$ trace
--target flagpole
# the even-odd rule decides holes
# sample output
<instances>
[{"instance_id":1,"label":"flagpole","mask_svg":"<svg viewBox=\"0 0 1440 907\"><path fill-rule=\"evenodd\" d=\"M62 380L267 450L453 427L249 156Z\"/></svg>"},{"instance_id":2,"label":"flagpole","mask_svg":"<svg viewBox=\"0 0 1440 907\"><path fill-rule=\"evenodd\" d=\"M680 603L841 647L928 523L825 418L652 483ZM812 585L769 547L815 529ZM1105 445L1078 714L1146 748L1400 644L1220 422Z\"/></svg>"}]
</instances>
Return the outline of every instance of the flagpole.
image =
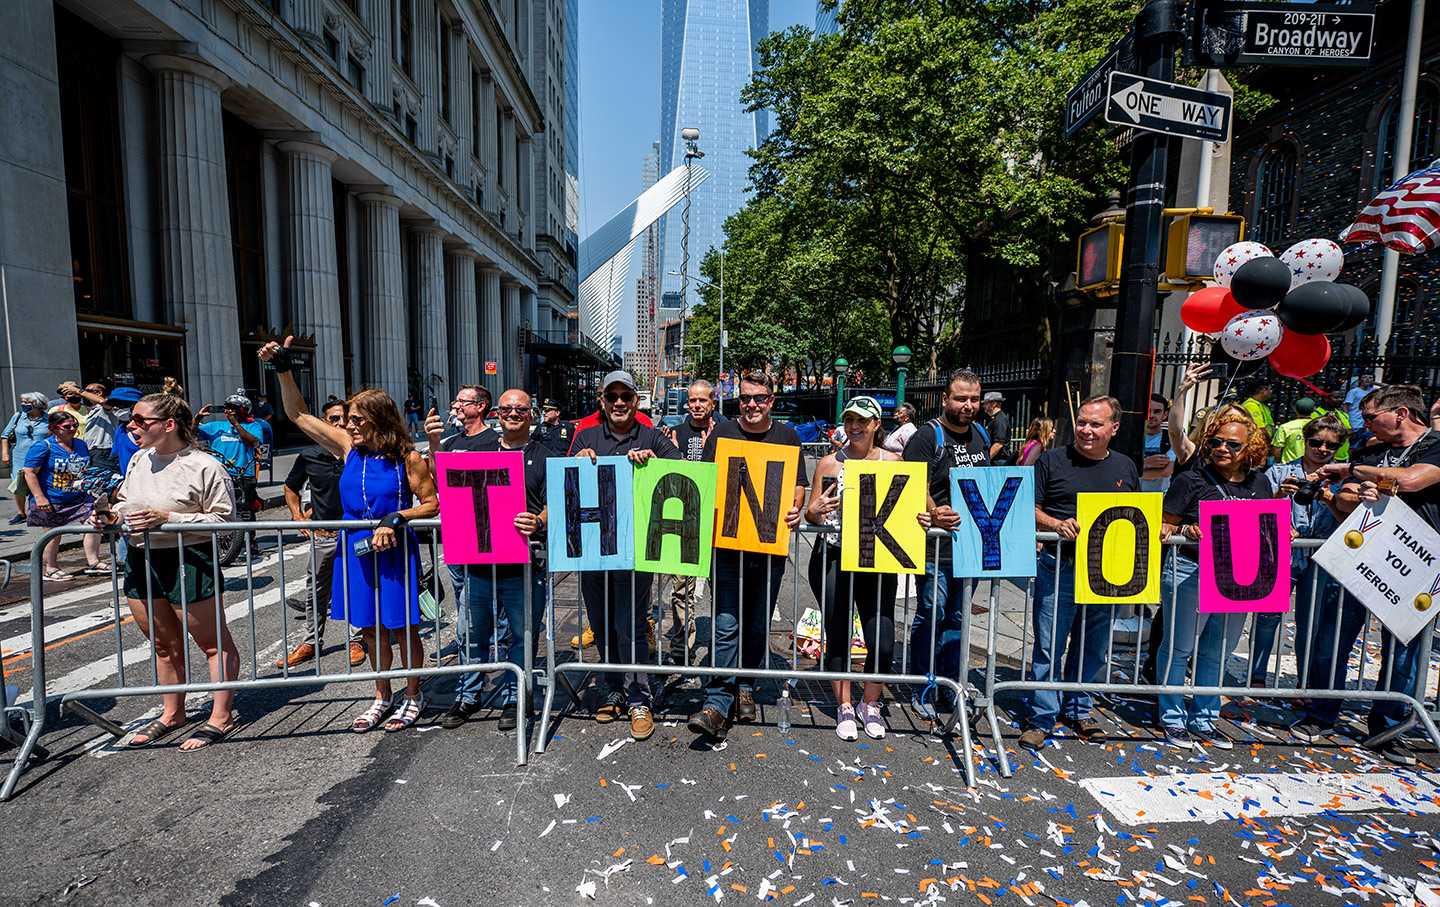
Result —
<instances>
[{"instance_id":1,"label":"flagpole","mask_svg":"<svg viewBox=\"0 0 1440 907\"><path fill-rule=\"evenodd\" d=\"M1394 167L1393 182L1409 171L1423 23L1425 0L1412 0L1409 37L1403 75L1393 159ZM1387 247L1384 252L1380 286L1376 309L1375 333L1377 344L1377 353L1383 361L1391 335L1394 317L1399 255L1398 251ZM1384 381L1384 368L1377 365L1375 372L1377 381ZM1385 175L1382 174L1382 188L1386 183Z\"/></svg>"}]
</instances>

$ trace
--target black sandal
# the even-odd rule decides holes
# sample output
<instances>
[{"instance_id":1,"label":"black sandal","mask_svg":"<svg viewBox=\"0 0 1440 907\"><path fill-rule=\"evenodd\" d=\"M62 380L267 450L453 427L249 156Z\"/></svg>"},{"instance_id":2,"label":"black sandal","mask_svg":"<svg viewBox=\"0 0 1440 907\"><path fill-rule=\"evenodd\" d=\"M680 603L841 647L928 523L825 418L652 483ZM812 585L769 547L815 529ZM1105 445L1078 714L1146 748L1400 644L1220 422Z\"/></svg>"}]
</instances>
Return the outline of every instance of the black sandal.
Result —
<instances>
[{"instance_id":1,"label":"black sandal","mask_svg":"<svg viewBox=\"0 0 1440 907\"><path fill-rule=\"evenodd\" d=\"M126 748L141 748L149 746L158 740L178 730L188 724L188 719L182 721L178 724L171 726L157 718L132 734L130 742L126 744ZM136 742L135 737L143 736L147 739L143 742Z\"/></svg>"},{"instance_id":2,"label":"black sandal","mask_svg":"<svg viewBox=\"0 0 1440 907\"><path fill-rule=\"evenodd\" d=\"M228 728L221 729L207 722L189 736L186 742L193 740L201 741L200 746L187 748L182 747L182 751L194 751L211 745L221 740L235 729L237 722L233 721Z\"/></svg>"}]
</instances>

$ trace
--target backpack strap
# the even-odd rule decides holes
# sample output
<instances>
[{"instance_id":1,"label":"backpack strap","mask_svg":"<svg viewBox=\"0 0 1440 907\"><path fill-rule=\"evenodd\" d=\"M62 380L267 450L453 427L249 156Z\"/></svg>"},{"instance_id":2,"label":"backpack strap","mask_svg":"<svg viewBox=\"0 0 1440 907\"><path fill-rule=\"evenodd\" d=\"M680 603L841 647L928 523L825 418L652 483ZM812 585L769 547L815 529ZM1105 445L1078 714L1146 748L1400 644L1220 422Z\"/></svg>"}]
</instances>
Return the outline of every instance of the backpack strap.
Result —
<instances>
[{"instance_id":1,"label":"backpack strap","mask_svg":"<svg viewBox=\"0 0 1440 907\"><path fill-rule=\"evenodd\" d=\"M933 459L937 464L943 460L945 444L944 433L939 418L931 419L929 424L933 427L936 437L936 450ZM976 422L971 422L971 430L978 432L987 452L990 445L990 438L983 426Z\"/></svg>"}]
</instances>

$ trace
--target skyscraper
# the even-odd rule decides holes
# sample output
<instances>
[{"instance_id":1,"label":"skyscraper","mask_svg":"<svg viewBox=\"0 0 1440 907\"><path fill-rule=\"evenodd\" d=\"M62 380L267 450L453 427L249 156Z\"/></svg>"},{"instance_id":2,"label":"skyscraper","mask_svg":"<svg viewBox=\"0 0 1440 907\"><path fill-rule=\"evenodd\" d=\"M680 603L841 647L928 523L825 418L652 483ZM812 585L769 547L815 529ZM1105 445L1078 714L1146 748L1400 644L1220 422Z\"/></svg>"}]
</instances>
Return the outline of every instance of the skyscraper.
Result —
<instances>
[{"instance_id":1,"label":"skyscraper","mask_svg":"<svg viewBox=\"0 0 1440 907\"><path fill-rule=\"evenodd\" d=\"M818 1L816 7L814 31L818 34L823 35L834 34L838 32L838 25L837 21L838 5L828 10L822 8Z\"/></svg>"},{"instance_id":2,"label":"skyscraper","mask_svg":"<svg viewBox=\"0 0 1440 907\"><path fill-rule=\"evenodd\" d=\"M644 364L644 381L655 377L657 364L655 339L656 311L660 289L661 223L650 225L639 239L641 266L641 275L637 282L636 305L636 330L635 349L638 361ZM653 142L651 152L642 160L642 189L650 189L660 178L660 142Z\"/></svg>"},{"instance_id":3,"label":"skyscraper","mask_svg":"<svg viewBox=\"0 0 1440 907\"><path fill-rule=\"evenodd\" d=\"M758 64L755 46L768 32L769 0L664 0L662 25L660 171L665 172L685 164L686 147L680 137L681 129L694 127L700 131L699 147L712 178L691 192L689 222L689 272L695 275L707 250L722 245L724 220L745 205L750 160L744 152L762 142L769 131L766 111L747 113L739 96ZM681 278L666 272L684 270L682 249L684 212L682 201L665 217L661 276L662 296L680 290ZM692 308L699 299L695 282L689 282L686 304Z\"/></svg>"}]
</instances>

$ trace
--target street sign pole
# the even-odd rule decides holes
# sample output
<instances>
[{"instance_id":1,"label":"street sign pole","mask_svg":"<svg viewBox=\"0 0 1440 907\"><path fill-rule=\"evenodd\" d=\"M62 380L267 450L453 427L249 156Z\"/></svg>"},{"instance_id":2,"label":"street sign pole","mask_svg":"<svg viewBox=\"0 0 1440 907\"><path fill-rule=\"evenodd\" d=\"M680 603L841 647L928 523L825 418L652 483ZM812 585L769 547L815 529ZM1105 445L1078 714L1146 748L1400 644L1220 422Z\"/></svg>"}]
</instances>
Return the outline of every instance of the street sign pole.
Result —
<instances>
[{"instance_id":1,"label":"street sign pole","mask_svg":"<svg viewBox=\"0 0 1440 907\"><path fill-rule=\"evenodd\" d=\"M1169 136L1137 129L1132 145L1125 227L1126 232L1117 305L1110 392L1120 400L1123 416L1113 445L1119 452L1139 458L1143 455L1145 422L1151 385L1154 323L1159 277L1159 256L1162 231ZM1168 81L1173 79L1175 44L1181 32L1178 0L1149 0L1136 17L1134 35L1141 76Z\"/></svg>"}]
</instances>

